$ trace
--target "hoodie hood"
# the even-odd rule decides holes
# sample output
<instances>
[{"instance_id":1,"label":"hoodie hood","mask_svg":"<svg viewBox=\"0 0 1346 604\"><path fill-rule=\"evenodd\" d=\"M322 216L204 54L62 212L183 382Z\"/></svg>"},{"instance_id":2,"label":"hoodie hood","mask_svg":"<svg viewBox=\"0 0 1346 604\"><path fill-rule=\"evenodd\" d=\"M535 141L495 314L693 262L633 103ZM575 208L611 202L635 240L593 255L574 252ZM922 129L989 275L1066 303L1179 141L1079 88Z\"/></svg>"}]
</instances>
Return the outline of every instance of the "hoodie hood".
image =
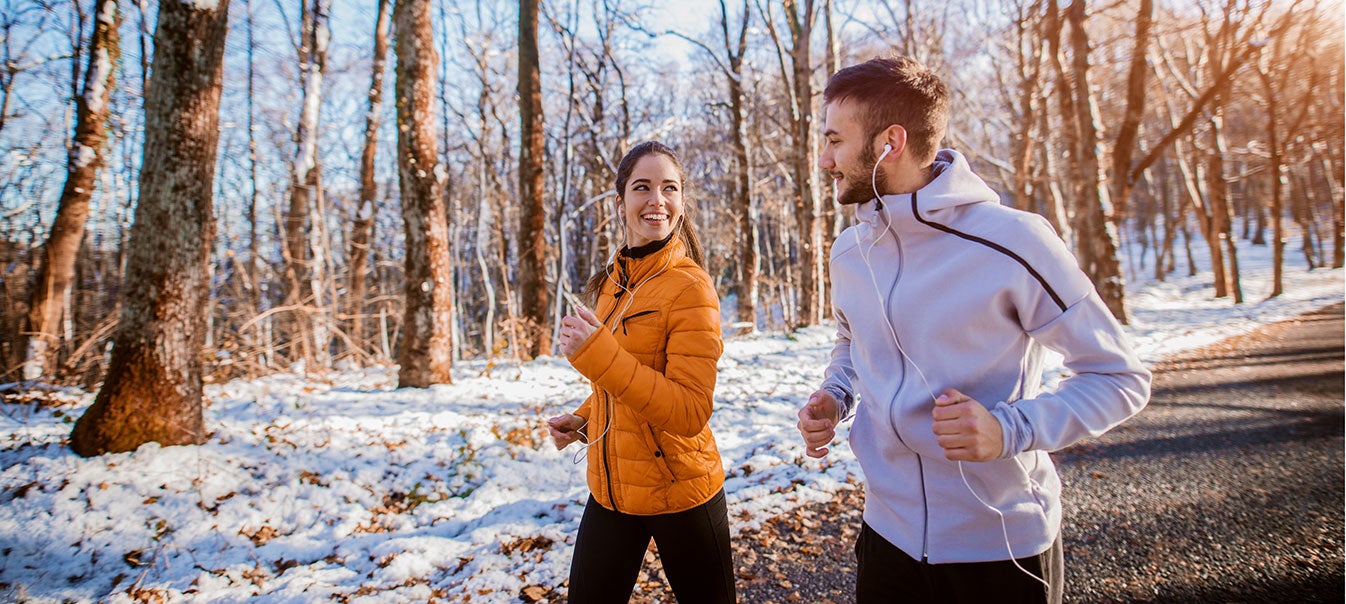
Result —
<instances>
[{"instance_id":1,"label":"hoodie hood","mask_svg":"<svg viewBox=\"0 0 1346 604\"><path fill-rule=\"evenodd\" d=\"M889 219L895 223L902 217L912 218L911 211L913 195L917 197L921 215L962 205L987 202L999 204L999 195L972 171L964 155L953 149L941 149L932 164L933 179L914 194L884 195L882 199L882 207L873 200L860 204L857 208L857 219L873 225L880 219L881 213L889 213Z\"/></svg>"}]
</instances>

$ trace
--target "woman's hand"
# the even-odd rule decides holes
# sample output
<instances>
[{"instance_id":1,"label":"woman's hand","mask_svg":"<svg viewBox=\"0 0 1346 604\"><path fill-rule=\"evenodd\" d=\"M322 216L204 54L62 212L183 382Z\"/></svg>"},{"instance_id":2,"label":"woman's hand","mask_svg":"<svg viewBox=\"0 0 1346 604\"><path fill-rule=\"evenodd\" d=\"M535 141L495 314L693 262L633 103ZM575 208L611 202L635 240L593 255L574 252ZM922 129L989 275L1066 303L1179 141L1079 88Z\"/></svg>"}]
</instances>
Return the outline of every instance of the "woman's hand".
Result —
<instances>
[{"instance_id":1,"label":"woman's hand","mask_svg":"<svg viewBox=\"0 0 1346 604\"><path fill-rule=\"evenodd\" d=\"M602 324L594 314L587 309L581 308L574 308L575 315L568 315L561 320L562 325L559 336L559 347L561 352L568 357L574 353Z\"/></svg>"},{"instance_id":2,"label":"woman's hand","mask_svg":"<svg viewBox=\"0 0 1346 604\"><path fill-rule=\"evenodd\" d=\"M579 430L584 427L586 421L583 417L572 414L564 414L550 418L547 422L549 431L557 449L560 450L574 442L581 439L583 435Z\"/></svg>"}]
</instances>

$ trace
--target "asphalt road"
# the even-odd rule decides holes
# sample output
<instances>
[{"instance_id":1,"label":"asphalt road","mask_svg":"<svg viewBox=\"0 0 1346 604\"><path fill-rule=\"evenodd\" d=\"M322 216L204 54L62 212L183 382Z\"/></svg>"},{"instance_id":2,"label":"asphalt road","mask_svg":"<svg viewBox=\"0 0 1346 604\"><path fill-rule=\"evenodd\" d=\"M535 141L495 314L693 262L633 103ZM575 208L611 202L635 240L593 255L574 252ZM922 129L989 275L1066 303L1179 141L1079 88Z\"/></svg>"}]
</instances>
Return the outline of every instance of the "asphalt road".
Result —
<instances>
[{"instance_id":1,"label":"asphalt road","mask_svg":"<svg viewBox=\"0 0 1346 604\"><path fill-rule=\"evenodd\" d=\"M1155 387L1150 404L1139 415L1104 436L1054 454L1064 483L1065 600L1076 603L1146 602L1215 603L1343 602L1344 415L1343 306L1339 304L1189 353L1155 367ZM852 551L863 495L857 489L840 493L835 501L813 505L736 539L739 595L742 602L851 602L855 563ZM650 579L637 587L636 602L671 601L655 564L646 564Z\"/></svg>"}]
</instances>

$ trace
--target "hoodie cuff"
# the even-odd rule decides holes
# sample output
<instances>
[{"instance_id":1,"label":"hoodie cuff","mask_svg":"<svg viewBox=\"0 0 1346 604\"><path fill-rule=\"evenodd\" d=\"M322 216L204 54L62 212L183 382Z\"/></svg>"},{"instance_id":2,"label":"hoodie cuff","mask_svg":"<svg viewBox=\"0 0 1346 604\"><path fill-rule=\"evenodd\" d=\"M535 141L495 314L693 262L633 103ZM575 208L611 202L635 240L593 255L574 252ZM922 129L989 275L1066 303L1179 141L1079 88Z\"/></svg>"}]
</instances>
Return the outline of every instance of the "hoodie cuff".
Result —
<instances>
[{"instance_id":1,"label":"hoodie cuff","mask_svg":"<svg viewBox=\"0 0 1346 604\"><path fill-rule=\"evenodd\" d=\"M1032 428L1023 414L1008 403L1001 401L991 411L992 415L999 421L1002 432L1002 450L1000 454L1000 459L1007 459L1026 451L1033 441Z\"/></svg>"},{"instance_id":2,"label":"hoodie cuff","mask_svg":"<svg viewBox=\"0 0 1346 604\"><path fill-rule=\"evenodd\" d=\"M853 396L837 385L832 384L823 385L821 389L831 394L841 407L838 411L838 423L846 420L850 418L855 406L855 404Z\"/></svg>"}]
</instances>

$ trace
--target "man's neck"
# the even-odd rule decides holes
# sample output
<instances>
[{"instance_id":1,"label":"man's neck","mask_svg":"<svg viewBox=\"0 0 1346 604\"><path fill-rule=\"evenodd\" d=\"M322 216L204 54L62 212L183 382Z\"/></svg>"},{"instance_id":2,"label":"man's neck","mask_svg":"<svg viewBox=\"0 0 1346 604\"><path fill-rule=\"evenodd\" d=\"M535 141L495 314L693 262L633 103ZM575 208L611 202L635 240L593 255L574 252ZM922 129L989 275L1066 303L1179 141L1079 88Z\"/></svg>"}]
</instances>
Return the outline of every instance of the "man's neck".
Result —
<instances>
[{"instance_id":1,"label":"man's neck","mask_svg":"<svg viewBox=\"0 0 1346 604\"><path fill-rule=\"evenodd\" d=\"M930 183L935 178L933 163L923 167L903 166L889 173L887 180L890 186L883 191L885 195L897 195L910 194L918 191Z\"/></svg>"}]
</instances>

